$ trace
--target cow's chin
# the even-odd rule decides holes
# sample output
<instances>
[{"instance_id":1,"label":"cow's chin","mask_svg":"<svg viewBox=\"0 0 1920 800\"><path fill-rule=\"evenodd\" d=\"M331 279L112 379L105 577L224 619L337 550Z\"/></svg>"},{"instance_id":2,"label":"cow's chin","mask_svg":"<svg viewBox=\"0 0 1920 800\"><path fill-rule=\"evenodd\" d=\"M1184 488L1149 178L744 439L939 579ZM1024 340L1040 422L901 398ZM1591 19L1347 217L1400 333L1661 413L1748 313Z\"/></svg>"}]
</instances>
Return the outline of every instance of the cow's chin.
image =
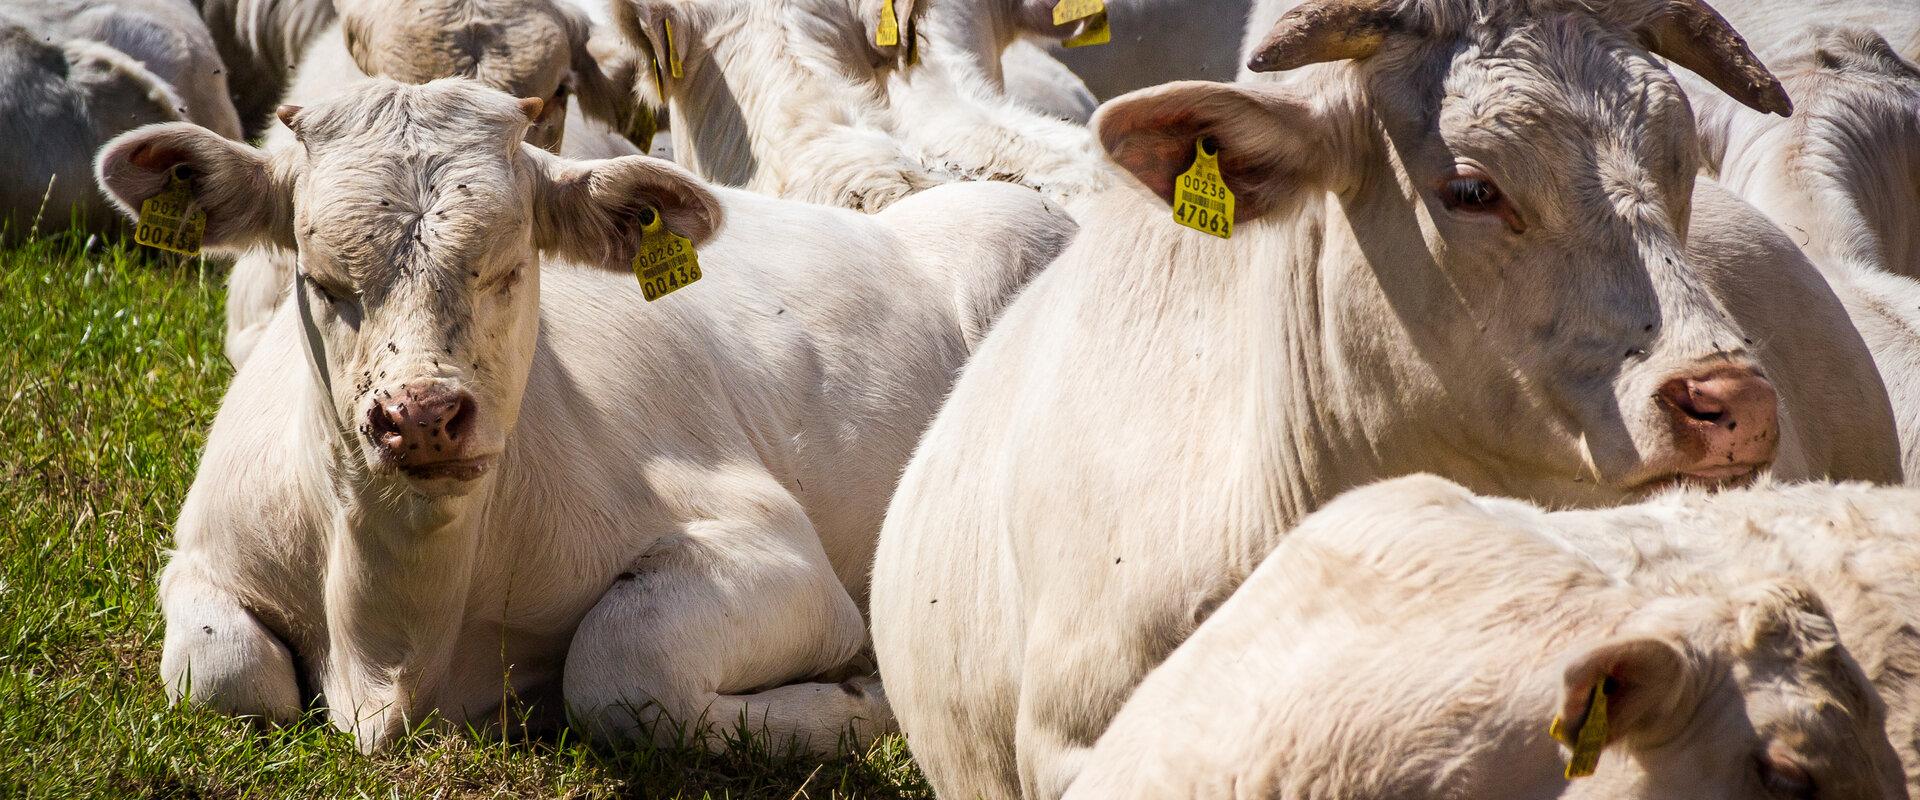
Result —
<instances>
[{"instance_id":1,"label":"cow's chin","mask_svg":"<svg viewBox=\"0 0 1920 800\"><path fill-rule=\"evenodd\" d=\"M381 464L376 471L404 483L407 492L429 499L455 498L467 495L480 485L481 480L491 469L496 459L492 456L480 456L411 465L388 463Z\"/></svg>"},{"instance_id":2,"label":"cow's chin","mask_svg":"<svg viewBox=\"0 0 1920 800\"><path fill-rule=\"evenodd\" d=\"M1639 481L1630 487L1629 495L1636 497L1646 497L1677 489L1691 489L1712 490L1743 487L1753 484L1772 465L1767 463L1757 464L1730 464L1653 476Z\"/></svg>"}]
</instances>

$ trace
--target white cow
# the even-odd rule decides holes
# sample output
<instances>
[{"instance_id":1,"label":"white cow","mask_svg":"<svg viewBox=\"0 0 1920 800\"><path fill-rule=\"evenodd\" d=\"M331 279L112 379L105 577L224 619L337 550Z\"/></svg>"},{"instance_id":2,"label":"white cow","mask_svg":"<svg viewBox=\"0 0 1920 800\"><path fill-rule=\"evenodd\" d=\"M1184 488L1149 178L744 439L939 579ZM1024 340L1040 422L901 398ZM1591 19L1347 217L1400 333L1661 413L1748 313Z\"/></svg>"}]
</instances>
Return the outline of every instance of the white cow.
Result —
<instances>
[{"instance_id":1,"label":"white cow","mask_svg":"<svg viewBox=\"0 0 1920 800\"><path fill-rule=\"evenodd\" d=\"M543 115L529 130L529 142L576 159L615 157L642 153L627 137L646 142L652 136L652 113L636 104L629 90L634 67L623 51L594 39L589 19L574 6L552 0L339 0L339 17L308 41L285 97L295 105L320 101L372 75L420 84L440 77L469 76L516 96L544 98ZM248 356L290 289L294 268L292 253L264 246L240 255L229 278L224 351L237 368ZM265 145L271 150L291 145L293 134L282 125L267 132ZM582 103L568 102L577 93Z\"/></svg>"},{"instance_id":2,"label":"white cow","mask_svg":"<svg viewBox=\"0 0 1920 800\"><path fill-rule=\"evenodd\" d=\"M97 148L118 133L152 122L189 120L236 139L242 134L234 109L226 94L226 77L207 28L186 4L172 0L112 0L108 2L48 1L0 3L0 166L0 223L9 239L39 224L41 231L65 229L76 213L88 228L99 231L118 229L119 217L96 193L91 178L91 157Z\"/></svg>"},{"instance_id":3,"label":"white cow","mask_svg":"<svg viewBox=\"0 0 1920 800\"><path fill-rule=\"evenodd\" d=\"M1073 245L1022 293L982 346L910 464L891 507L875 565L874 637L889 693L914 752L940 793L961 797L1056 797L1136 681L1189 633L1298 519L1345 490L1386 476L1435 471L1478 489L1567 505L1611 505L1675 483L1738 481L1769 464L1781 475L1899 480L1894 418L1866 348L1816 269L1760 214L1696 175L1693 119L1680 89L1642 38L1676 61L1721 64L1722 87L1752 105L1784 110L1781 89L1701 5L1668 17L1632 2L1600 7L1554 0L1509 4L1428 0L1409 6L1331 1L1301 7L1275 27L1263 67L1306 67L1296 85L1183 82L1134 93L1103 106L1095 126L1113 157L1139 180L1098 196ZM1167 206L1177 180L1209 142L1237 202L1236 230L1225 240L1176 226Z\"/></svg>"},{"instance_id":4,"label":"white cow","mask_svg":"<svg viewBox=\"0 0 1920 800\"><path fill-rule=\"evenodd\" d=\"M1891 399L1900 431L1904 470L1909 480L1920 480L1920 147L1920 68L1902 58L1876 33L1863 29L1820 29L1798 56L1778 55L1782 78L1796 102L1796 114L1788 120L1752 113L1709 93L1692 92L1702 145L1703 169L1780 224L1820 269L1844 303L1874 357Z\"/></svg>"},{"instance_id":5,"label":"white cow","mask_svg":"<svg viewBox=\"0 0 1920 800\"><path fill-rule=\"evenodd\" d=\"M1629 588L1560 542L1556 515L1513 512L1439 478L1417 475L1348 492L1302 522L1200 628L1141 683L1107 729L1066 797L1084 800L1131 798L1672 798L1907 798L1883 725L1885 712L1854 659L1844 611L1830 616L1819 594L1791 576L1680 583L1681 589ZM1696 535L1705 521L1685 512L1642 522L1639 508L1589 514L1618 522L1594 540L1605 548L1629 533L1657 543L1634 554L1675 566L1666 547ZM1593 713L1594 688L1604 681L1607 734L1593 775L1568 780L1564 751L1548 733L1551 719L1576 732ZM1740 561L1739 551L1700 548L1714 566ZM1911 529L1920 496L1907 492L1905 519ZM1710 502L1716 508L1739 509L1743 500ZM1800 507L1776 502L1773 509L1796 515ZM1772 519L1734 512L1760 525ZM1714 524L1716 534L1739 526Z\"/></svg>"},{"instance_id":6,"label":"white cow","mask_svg":"<svg viewBox=\"0 0 1920 800\"><path fill-rule=\"evenodd\" d=\"M851 725L862 739L889 726L886 699L873 681L821 682L865 645L862 613L873 541L900 468L966 355L1007 296L1071 237L1072 223L1028 189L981 183L926 193L875 217L705 187L677 166L640 156L578 163L521 142L541 107L458 78L415 85L375 79L309 107L281 109L299 144L274 152L255 150L187 125L150 126L117 138L99 157L99 181L126 208L154 193L174 165L190 166L211 244L231 248L269 242L299 252L298 288L236 376L212 428L159 590L168 623L161 669L170 695L230 712L287 721L318 695L335 724L375 749L428 717L485 725L509 701L556 713L561 701L599 737L672 738L660 721L742 724L824 751ZM698 246L702 279L654 303L645 302L629 267L654 216Z\"/></svg>"},{"instance_id":7,"label":"white cow","mask_svg":"<svg viewBox=\"0 0 1920 800\"><path fill-rule=\"evenodd\" d=\"M1772 65L1797 57L1811 49L1822 28L1831 27L1874 29L1888 39L1896 51L1909 58L1920 59L1920 9L1910 0L1719 0L1713 6L1748 39L1758 55Z\"/></svg>"},{"instance_id":8,"label":"white cow","mask_svg":"<svg viewBox=\"0 0 1920 800\"><path fill-rule=\"evenodd\" d=\"M333 0L193 0L213 37L220 58L228 68L228 87L249 140L264 132L272 121L271 112L278 105L303 53L311 41L337 19Z\"/></svg>"}]
</instances>

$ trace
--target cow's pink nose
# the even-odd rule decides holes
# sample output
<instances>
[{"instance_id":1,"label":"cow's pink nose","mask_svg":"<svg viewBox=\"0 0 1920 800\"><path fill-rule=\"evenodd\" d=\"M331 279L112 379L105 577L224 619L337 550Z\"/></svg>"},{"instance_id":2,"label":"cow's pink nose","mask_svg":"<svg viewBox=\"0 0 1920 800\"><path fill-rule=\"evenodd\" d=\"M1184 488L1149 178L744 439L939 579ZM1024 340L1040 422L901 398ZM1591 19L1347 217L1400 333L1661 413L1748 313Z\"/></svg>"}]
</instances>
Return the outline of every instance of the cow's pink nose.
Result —
<instances>
[{"instance_id":1,"label":"cow's pink nose","mask_svg":"<svg viewBox=\"0 0 1920 800\"><path fill-rule=\"evenodd\" d=\"M472 395L464 390L450 388L437 382L417 382L376 400L369 412L370 438L389 460L403 467L419 466L459 458L465 440L473 425L476 403Z\"/></svg>"},{"instance_id":2,"label":"cow's pink nose","mask_svg":"<svg viewBox=\"0 0 1920 800\"><path fill-rule=\"evenodd\" d=\"M1725 365L1700 374L1671 378L1658 389L1657 399L1667 416L1678 447L1688 463L1681 471L1692 476L1720 479L1739 476L1772 462L1778 438L1776 392L1771 382L1750 367Z\"/></svg>"}]
</instances>

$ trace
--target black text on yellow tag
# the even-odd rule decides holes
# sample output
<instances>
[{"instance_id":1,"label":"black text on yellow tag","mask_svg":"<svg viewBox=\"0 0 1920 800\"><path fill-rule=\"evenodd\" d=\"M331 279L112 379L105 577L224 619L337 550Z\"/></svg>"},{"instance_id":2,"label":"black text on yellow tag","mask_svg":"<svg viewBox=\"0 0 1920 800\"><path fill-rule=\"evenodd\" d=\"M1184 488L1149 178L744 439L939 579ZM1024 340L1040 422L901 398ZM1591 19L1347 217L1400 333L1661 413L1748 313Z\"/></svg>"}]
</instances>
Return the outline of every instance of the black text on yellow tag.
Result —
<instances>
[{"instance_id":1,"label":"black text on yellow tag","mask_svg":"<svg viewBox=\"0 0 1920 800\"><path fill-rule=\"evenodd\" d=\"M699 280L702 276L696 251L691 240L667 229L662 216L651 206L642 210L640 217L642 228L640 246L631 266L647 301L652 302Z\"/></svg>"},{"instance_id":2,"label":"black text on yellow tag","mask_svg":"<svg viewBox=\"0 0 1920 800\"><path fill-rule=\"evenodd\" d=\"M161 192L143 202L136 223L135 240L140 244L189 256L200 254L207 216L192 193L191 181L187 178L184 165L177 165L170 171L167 183Z\"/></svg>"},{"instance_id":3,"label":"black text on yellow tag","mask_svg":"<svg viewBox=\"0 0 1920 800\"><path fill-rule=\"evenodd\" d=\"M1220 170L1218 162L1218 149L1211 139L1204 138L1196 142L1196 156L1191 167L1176 178L1174 189L1174 219L1179 224L1221 238L1230 238L1233 230L1235 199Z\"/></svg>"}]
</instances>

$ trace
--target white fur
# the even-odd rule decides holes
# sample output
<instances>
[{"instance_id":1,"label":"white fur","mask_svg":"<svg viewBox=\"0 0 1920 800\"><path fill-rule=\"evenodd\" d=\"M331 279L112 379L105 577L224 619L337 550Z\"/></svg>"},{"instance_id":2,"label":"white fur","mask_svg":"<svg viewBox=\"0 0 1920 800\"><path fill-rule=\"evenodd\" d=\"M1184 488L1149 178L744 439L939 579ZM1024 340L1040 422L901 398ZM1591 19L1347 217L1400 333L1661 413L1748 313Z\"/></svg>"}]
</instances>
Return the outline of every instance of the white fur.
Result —
<instances>
[{"instance_id":1,"label":"white fur","mask_svg":"<svg viewBox=\"0 0 1920 800\"><path fill-rule=\"evenodd\" d=\"M129 203L159 180L130 159L142 142L179 143L208 178L209 239L229 248L269 239L298 249L303 288L281 306L226 396L183 511L160 593L169 621L162 671L171 694L228 711L288 720L317 691L333 720L371 750L435 712L446 722L484 724L523 702L551 718L563 701L589 731L604 737L672 737L657 721L741 723L825 752L850 725L861 739L889 726L885 697L873 681L819 682L862 649L867 570L876 529L900 467L970 348L1009 294L1071 236L1072 223L1028 190L975 184L926 193L875 217L702 187L673 166L640 157L581 163L518 144L528 123L508 96L451 79L416 87L375 80L300 112L301 145L271 152L213 148L187 128L146 128L115 142L101 157L102 182ZM419 379L464 387L478 399L471 451L494 454L491 468L474 480L408 478L378 458L360 425L369 403ZM628 269L643 204L700 243L703 280L655 303L644 302Z\"/></svg>"},{"instance_id":2,"label":"white fur","mask_svg":"<svg viewBox=\"0 0 1920 800\"><path fill-rule=\"evenodd\" d=\"M1353 490L1306 519L1207 621L1136 689L1089 757L1068 798L1266 797L1661 798L1696 800L1777 796L1762 773L1774 759L1802 767L1821 798L1906 798L1887 732L1911 739L1910 720L1887 717L1859 667L1879 660L1878 641L1862 642L1846 621L1863 586L1822 568L1837 561L1886 555L1867 519L1837 509L1855 497L1912 538L1916 496L1851 489L1813 513L1800 500L1826 490L1800 490L1783 497L1750 491L1576 515L1587 525L1516 502L1483 500L1444 480L1418 475ZM1610 740L1594 776L1565 779L1565 751L1548 736L1548 719L1578 715L1591 682L1587 655L1634 640L1662 642L1681 658L1676 670L1636 675L1633 662L1611 668ZM1581 530L1637 588L1623 587L1560 542L1567 529ZM1810 557L1777 571L1744 569L1751 549L1794 550ZM1845 587L1833 615L1801 580L1802 574L1833 603L1826 584ZM1877 569L1867 580L1913 584L1911 573ZM1813 527L1787 533L1781 516ZM1646 697L1670 691L1671 706Z\"/></svg>"},{"instance_id":3,"label":"white fur","mask_svg":"<svg viewBox=\"0 0 1920 800\"><path fill-rule=\"evenodd\" d=\"M1692 118L1672 77L1614 21L1563 8L1522 33L1484 44L1472 17L1441 41L1400 40L1372 60L1307 68L1293 85L1180 83L1134 93L1104 105L1094 125L1116 160L1142 180L1096 196L1074 245L1019 297L974 358L908 468L890 511L875 565L874 639L896 712L927 775L944 795L1050 797L1060 792L1131 687L1256 566L1291 524L1343 491L1381 478L1426 470L1487 491L1558 504L1607 505L1646 495L1690 461L1651 397L1668 376L1723 363L1751 364L1771 379L1781 399L1776 474L1895 481L1901 476L1893 417L1867 349L1821 275L1765 217L1695 174ZM1164 198L1202 136L1215 137L1243 214L1230 241L1175 226ZM1514 201L1527 226L1517 235L1502 218L1445 209L1438 191L1458 158L1478 162ZM1459 8L1435 1L1435 19Z\"/></svg>"}]
</instances>

